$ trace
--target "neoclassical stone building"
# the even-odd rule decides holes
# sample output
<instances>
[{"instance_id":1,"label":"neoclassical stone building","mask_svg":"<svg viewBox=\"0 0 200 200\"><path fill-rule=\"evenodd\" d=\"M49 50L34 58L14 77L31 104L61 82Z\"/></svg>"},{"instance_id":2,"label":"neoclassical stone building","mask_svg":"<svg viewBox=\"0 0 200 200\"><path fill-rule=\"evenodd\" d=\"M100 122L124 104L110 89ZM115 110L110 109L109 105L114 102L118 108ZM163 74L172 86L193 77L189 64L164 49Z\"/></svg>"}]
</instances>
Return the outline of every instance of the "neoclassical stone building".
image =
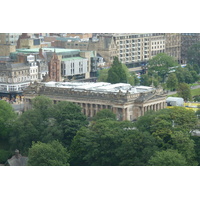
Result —
<instances>
[{"instance_id":1,"label":"neoclassical stone building","mask_svg":"<svg viewBox=\"0 0 200 200\"><path fill-rule=\"evenodd\" d=\"M87 117L91 117L95 116L97 112L103 109L109 109L113 111L116 115L118 120L128 120L132 121L143 115L146 111L152 110L156 111L162 109L166 107L166 95L161 88L155 89L157 88L142 86L132 86L128 84L120 83L116 84L112 84L103 82L91 83L69 82L50 82L46 83L39 83L31 85L24 91L25 105L25 110L31 108L31 100L39 95L44 95L52 99L56 103L60 101L69 101L81 106L83 112Z\"/></svg>"}]
</instances>

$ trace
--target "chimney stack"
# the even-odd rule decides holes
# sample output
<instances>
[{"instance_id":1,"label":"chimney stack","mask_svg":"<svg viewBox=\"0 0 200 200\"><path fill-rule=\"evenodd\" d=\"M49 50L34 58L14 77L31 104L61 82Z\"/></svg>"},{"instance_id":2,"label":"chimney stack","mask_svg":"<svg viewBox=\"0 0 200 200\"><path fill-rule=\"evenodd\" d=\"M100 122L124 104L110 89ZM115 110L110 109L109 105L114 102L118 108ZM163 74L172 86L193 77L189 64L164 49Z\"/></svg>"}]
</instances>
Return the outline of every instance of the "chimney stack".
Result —
<instances>
[{"instance_id":1,"label":"chimney stack","mask_svg":"<svg viewBox=\"0 0 200 200\"><path fill-rule=\"evenodd\" d=\"M18 158L19 158L19 150L17 148L15 151L15 157Z\"/></svg>"}]
</instances>

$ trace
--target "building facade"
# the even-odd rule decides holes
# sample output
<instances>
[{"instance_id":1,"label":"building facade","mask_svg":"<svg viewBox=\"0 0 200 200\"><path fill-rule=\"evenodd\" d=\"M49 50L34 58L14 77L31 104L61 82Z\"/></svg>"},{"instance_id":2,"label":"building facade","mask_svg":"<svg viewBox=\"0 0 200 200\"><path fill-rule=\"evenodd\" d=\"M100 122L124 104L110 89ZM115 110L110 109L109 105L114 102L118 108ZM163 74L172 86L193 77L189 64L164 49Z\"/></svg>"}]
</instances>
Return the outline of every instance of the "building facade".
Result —
<instances>
[{"instance_id":1,"label":"building facade","mask_svg":"<svg viewBox=\"0 0 200 200\"><path fill-rule=\"evenodd\" d=\"M57 65L58 73L60 74L60 78L53 81L55 81L67 79L72 79L72 77L76 79L87 79L91 77L97 70L97 63L93 61L96 57L96 52L94 51L82 51L78 49L73 49L53 48L37 48L33 49L17 49L15 53L11 53L11 58L16 61L19 60L19 56L20 54L27 55L33 55L36 57L36 61L38 61L39 73L40 73L39 77L43 76L45 72L42 74L41 70L40 66L42 66L45 62L48 66L48 70L51 69L52 74L53 73L52 69L54 68L53 63ZM54 76L54 78L56 77L51 74L50 73L51 79L52 81ZM77 64L77 63L79 59L80 64L81 65ZM53 62L52 59L56 60L58 61ZM71 69L71 63L73 68L74 69ZM58 57L55 57L55 53L56 55ZM70 68L67 68L67 66L70 67ZM84 66L80 67L82 65Z\"/></svg>"},{"instance_id":2,"label":"building facade","mask_svg":"<svg viewBox=\"0 0 200 200\"><path fill-rule=\"evenodd\" d=\"M22 33L0 33L0 44L6 44L17 45L17 43L18 39L21 34Z\"/></svg>"},{"instance_id":3,"label":"building facade","mask_svg":"<svg viewBox=\"0 0 200 200\"><path fill-rule=\"evenodd\" d=\"M24 88L28 87L30 83L30 66L23 63L7 63L5 64L0 64L0 97L1 99L9 101L18 98L21 100L22 93Z\"/></svg>"},{"instance_id":4,"label":"building facade","mask_svg":"<svg viewBox=\"0 0 200 200\"><path fill-rule=\"evenodd\" d=\"M111 33L107 34L99 34L93 38L89 38L89 40L82 40L79 38L67 38L57 37L53 43L52 41L52 46L64 48L78 49L87 50L95 50L99 56L103 57L107 65L110 66L112 63L115 56L117 56L122 63L132 66L137 65L135 66L145 63L155 55L159 53L164 52L165 46L165 33L145 33L147 34L141 33L119 33L117 34Z\"/></svg>"},{"instance_id":5,"label":"building facade","mask_svg":"<svg viewBox=\"0 0 200 200\"><path fill-rule=\"evenodd\" d=\"M9 56L11 52L15 52L16 50L15 45L7 44L0 44L0 57L4 57L7 56L8 57Z\"/></svg>"},{"instance_id":6,"label":"building facade","mask_svg":"<svg viewBox=\"0 0 200 200\"><path fill-rule=\"evenodd\" d=\"M15 99L17 95L21 96L24 89L25 88L29 86L31 82L38 81L39 81L39 71L37 63L34 55L26 55L20 54L18 58L18 62L14 62L10 61L0 63L0 95L3 99L4 96L6 100L10 100L14 98Z\"/></svg>"},{"instance_id":7,"label":"building facade","mask_svg":"<svg viewBox=\"0 0 200 200\"><path fill-rule=\"evenodd\" d=\"M100 82L94 83L81 83L65 82L61 83L51 82L41 84L34 84L29 87L24 91L25 101L25 110L31 108L31 100L38 95L44 95L52 99L56 103L60 101L67 101L72 102L78 105L82 108L82 112L88 117L91 118L95 116L97 112L103 109L110 109L115 113L118 120L128 120L132 121L143 115L146 111L152 110L156 111L162 109L166 107L166 95L161 88L156 89L151 87L141 86L134 87L128 84L121 83L117 84L104 83Z\"/></svg>"},{"instance_id":8,"label":"building facade","mask_svg":"<svg viewBox=\"0 0 200 200\"><path fill-rule=\"evenodd\" d=\"M187 62L187 52L191 46L199 42L200 42L200 33L166 33L165 42L166 44L165 53L175 58L176 61L180 64L186 64Z\"/></svg>"}]
</instances>

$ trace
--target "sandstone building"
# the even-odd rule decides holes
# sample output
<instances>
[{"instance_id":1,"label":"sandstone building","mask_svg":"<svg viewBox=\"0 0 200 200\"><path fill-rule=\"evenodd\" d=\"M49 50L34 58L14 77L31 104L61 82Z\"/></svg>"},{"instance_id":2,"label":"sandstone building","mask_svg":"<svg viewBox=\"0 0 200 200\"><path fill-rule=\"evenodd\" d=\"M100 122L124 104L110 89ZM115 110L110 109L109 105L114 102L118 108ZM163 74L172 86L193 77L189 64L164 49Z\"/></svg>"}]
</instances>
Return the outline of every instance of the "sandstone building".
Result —
<instances>
[{"instance_id":1,"label":"sandstone building","mask_svg":"<svg viewBox=\"0 0 200 200\"><path fill-rule=\"evenodd\" d=\"M25 105L25 110L31 108L31 100L38 95L44 95L52 99L55 103L61 101L67 101L72 102L82 107L82 112L88 117L93 117L99 110L104 109L109 109L113 111L116 115L118 120L128 120L132 121L143 115L146 111L152 110L156 111L162 109L166 107L166 96L161 88L155 89L157 88L142 86L132 86L128 84L123 83L113 84L103 82L91 83L69 82L49 82L45 83L38 83L30 86L24 91Z\"/></svg>"},{"instance_id":2,"label":"sandstone building","mask_svg":"<svg viewBox=\"0 0 200 200\"><path fill-rule=\"evenodd\" d=\"M165 53L169 55L174 57L176 61L180 64L186 64L187 62L187 52L190 47L195 44L199 42L200 42L200 33L166 33L165 36L165 43L166 45L165 49Z\"/></svg>"},{"instance_id":3,"label":"sandstone building","mask_svg":"<svg viewBox=\"0 0 200 200\"><path fill-rule=\"evenodd\" d=\"M21 34L22 33L0 33L0 44L7 44L16 45L19 37Z\"/></svg>"},{"instance_id":4,"label":"sandstone building","mask_svg":"<svg viewBox=\"0 0 200 200\"><path fill-rule=\"evenodd\" d=\"M190 46L200 41L200 33L101 33L103 34L98 34L94 37L87 40L82 39L75 37L54 37L54 40L51 45L55 47L87 50L95 50L99 56L103 57L109 67L113 61L113 57L117 56L121 62L127 65L132 67L145 65L151 58L159 53L165 53L169 55L174 57L179 64L183 64L187 63L187 52Z\"/></svg>"}]
</instances>

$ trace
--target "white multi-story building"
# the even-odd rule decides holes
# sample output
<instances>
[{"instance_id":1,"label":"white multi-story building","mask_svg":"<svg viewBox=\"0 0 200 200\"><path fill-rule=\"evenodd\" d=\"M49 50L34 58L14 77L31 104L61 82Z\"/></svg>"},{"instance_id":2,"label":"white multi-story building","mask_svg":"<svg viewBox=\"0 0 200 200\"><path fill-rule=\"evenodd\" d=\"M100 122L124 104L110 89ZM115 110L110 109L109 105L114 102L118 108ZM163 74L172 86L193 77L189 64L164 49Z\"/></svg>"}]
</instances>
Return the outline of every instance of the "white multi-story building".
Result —
<instances>
[{"instance_id":1,"label":"white multi-story building","mask_svg":"<svg viewBox=\"0 0 200 200\"><path fill-rule=\"evenodd\" d=\"M35 60L35 56L34 55L31 55L27 56L27 61L30 67L30 80L33 81L38 81L39 77L38 76L38 66L36 61Z\"/></svg>"},{"instance_id":2,"label":"white multi-story building","mask_svg":"<svg viewBox=\"0 0 200 200\"><path fill-rule=\"evenodd\" d=\"M61 76L65 77L78 75L82 75L88 72L87 69L88 71L87 67L87 63L88 59L80 57L74 57L72 58L66 58L62 59L61 66Z\"/></svg>"}]
</instances>

